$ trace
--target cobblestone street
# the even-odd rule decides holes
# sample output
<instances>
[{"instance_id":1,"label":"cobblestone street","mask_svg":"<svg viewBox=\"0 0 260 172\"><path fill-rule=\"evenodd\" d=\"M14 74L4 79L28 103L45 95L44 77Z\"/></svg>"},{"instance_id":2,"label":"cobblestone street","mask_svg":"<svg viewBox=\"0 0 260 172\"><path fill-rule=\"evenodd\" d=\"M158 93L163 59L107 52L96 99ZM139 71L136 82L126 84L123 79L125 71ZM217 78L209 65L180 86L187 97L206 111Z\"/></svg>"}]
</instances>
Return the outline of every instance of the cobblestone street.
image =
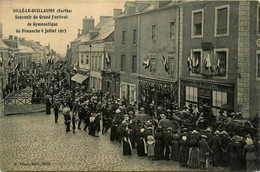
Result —
<instances>
[{"instance_id":1,"label":"cobblestone street","mask_svg":"<svg viewBox=\"0 0 260 172\"><path fill-rule=\"evenodd\" d=\"M115 170L113 171L130 170L191 170L191 169L179 167L178 162L168 161L149 161L147 157L140 158L136 154L136 148L132 156L123 156L120 147L120 143L109 141L109 134L99 137L99 138L90 136L83 130L77 130L75 134L71 133L65 133L65 127L63 121L63 116L59 114L59 124L54 124L54 115L46 115L42 112L37 114L19 115L5 116L1 116L0 121L1 125L0 134L1 139L0 148L0 162L2 171L25 170L50 170L54 171L59 170L65 170L63 171L74 170L78 171L81 170Z\"/></svg>"}]
</instances>

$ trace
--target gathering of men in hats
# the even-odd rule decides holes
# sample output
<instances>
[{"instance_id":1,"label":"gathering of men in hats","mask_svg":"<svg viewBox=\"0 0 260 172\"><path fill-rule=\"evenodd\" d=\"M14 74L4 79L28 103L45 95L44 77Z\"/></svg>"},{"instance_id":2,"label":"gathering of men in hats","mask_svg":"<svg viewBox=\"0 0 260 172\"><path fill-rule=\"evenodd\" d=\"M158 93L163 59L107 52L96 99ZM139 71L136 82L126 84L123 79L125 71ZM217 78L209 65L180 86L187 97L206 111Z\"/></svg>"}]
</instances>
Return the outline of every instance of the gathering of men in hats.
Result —
<instances>
[{"instance_id":1,"label":"gathering of men in hats","mask_svg":"<svg viewBox=\"0 0 260 172\"><path fill-rule=\"evenodd\" d=\"M54 96L54 101L60 101L58 105L62 108L62 112L64 116L65 128L66 132L70 132L72 127L73 133L82 129L87 132L90 136L97 137L102 137L102 135L109 134L110 141L120 143L122 154L126 156L131 156L134 152L141 157L147 157L147 159L156 161L161 160L179 162L180 166L195 169L209 169L212 167L220 169L241 170L247 170L252 171L259 170L259 154L260 136L254 123L249 121L240 122L242 118L241 113L236 113L224 114L222 109L217 116L210 109L210 107L204 104L199 107L192 105L179 109L174 102L168 107L161 106L155 107L153 102L146 107L137 108L136 102L128 103L125 98L119 99L107 93L104 94L100 91L94 91L90 90L86 91L78 90L72 91L62 91ZM54 117L56 123L58 117Z\"/></svg>"},{"instance_id":2,"label":"gathering of men in hats","mask_svg":"<svg viewBox=\"0 0 260 172\"><path fill-rule=\"evenodd\" d=\"M39 93L44 93L50 96L45 99L46 107L46 114L50 114L53 107L54 123L65 123L64 129L66 133L71 133L76 134L78 130L83 130L89 135L97 138L107 134L111 142L120 142L122 155L129 156L136 154L140 157L146 157L151 161L173 161L178 162L181 167L186 167L194 169L219 169L242 170L254 171L259 170L259 157L260 135L258 130L259 122L259 118L258 113L253 119L245 120L242 113L238 112L229 113L223 109L218 110L218 114L214 114L211 107L205 103L198 105L190 104L181 108L174 102L155 105L153 101L141 106L135 102L130 102L124 97L120 99L115 95L111 95L109 92L105 93L101 91L87 90L84 88L69 87L67 81L59 82L63 78L62 73L54 72L55 75L51 76L51 82L49 86L44 84L44 76L38 78L37 83L33 86L34 96ZM62 112L64 118L59 118L59 112ZM34 99L35 103L38 99Z\"/></svg>"}]
</instances>

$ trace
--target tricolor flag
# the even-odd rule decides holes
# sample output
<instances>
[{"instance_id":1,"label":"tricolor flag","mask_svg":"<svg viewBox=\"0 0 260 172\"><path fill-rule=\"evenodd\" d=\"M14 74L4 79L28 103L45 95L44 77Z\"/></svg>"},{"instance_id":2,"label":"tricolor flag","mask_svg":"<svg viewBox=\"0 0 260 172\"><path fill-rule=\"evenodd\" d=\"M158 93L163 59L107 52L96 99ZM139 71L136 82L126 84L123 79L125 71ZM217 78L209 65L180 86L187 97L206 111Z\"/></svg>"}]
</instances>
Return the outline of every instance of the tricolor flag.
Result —
<instances>
[{"instance_id":1,"label":"tricolor flag","mask_svg":"<svg viewBox=\"0 0 260 172\"><path fill-rule=\"evenodd\" d=\"M163 60L163 64L165 68L165 71L168 72L169 72L169 68L167 59L165 56L164 57L162 53L161 53Z\"/></svg>"},{"instance_id":2,"label":"tricolor flag","mask_svg":"<svg viewBox=\"0 0 260 172\"><path fill-rule=\"evenodd\" d=\"M143 66L145 66L145 69L149 68L150 64L149 58L146 54L146 60L143 62Z\"/></svg>"},{"instance_id":3,"label":"tricolor flag","mask_svg":"<svg viewBox=\"0 0 260 172\"><path fill-rule=\"evenodd\" d=\"M187 69L190 71L192 68L190 55L188 58L187 65Z\"/></svg>"},{"instance_id":4,"label":"tricolor flag","mask_svg":"<svg viewBox=\"0 0 260 172\"><path fill-rule=\"evenodd\" d=\"M109 65L110 61L110 55L106 53L105 56L106 60L106 64L107 62Z\"/></svg>"},{"instance_id":5,"label":"tricolor flag","mask_svg":"<svg viewBox=\"0 0 260 172\"><path fill-rule=\"evenodd\" d=\"M205 60L205 69L207 70L212 66L211 63L210 54L208 54Z\"/></svg>"}]
</instances>

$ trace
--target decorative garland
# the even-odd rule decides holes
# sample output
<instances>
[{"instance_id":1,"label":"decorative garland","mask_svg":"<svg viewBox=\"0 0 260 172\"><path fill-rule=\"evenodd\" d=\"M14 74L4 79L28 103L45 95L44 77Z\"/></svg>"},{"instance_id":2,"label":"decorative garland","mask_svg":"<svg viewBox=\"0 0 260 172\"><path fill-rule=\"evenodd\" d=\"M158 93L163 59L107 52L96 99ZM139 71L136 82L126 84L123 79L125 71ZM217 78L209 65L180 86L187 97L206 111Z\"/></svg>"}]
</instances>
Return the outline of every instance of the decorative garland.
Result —
<instances>
[{"instance_id":1,"label":"decorative garland","mask_svg":"<svg viewBox=\"0 0 260 172\"><path fill-rule=\"evenodd\" d=\"M141 80L139 82L140 87L144 89L154 90L152 89L154 89L158 91L169 92L171 92L176 93L177 89L175 85L176 84L169 83L165 84L157 82L154 82Z\"/></svg>"}]
</instances>

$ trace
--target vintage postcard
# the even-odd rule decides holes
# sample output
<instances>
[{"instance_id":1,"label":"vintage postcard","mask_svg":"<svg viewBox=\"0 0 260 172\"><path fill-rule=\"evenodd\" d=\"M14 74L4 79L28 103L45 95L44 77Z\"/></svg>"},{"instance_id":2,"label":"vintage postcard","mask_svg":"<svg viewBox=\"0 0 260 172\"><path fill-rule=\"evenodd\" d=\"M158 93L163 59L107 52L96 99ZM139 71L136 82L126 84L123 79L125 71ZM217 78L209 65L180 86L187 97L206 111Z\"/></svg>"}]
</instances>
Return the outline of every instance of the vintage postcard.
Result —
<instances>
[{"instance_id":1,"label":"vintage postcard","mask_svg":"<svg viewBox=\"0 0 260 172\"><path fill-rule=\"evenodd\" d=\"M173 171L208 170L212 171L235 170L256 171L260 170L259 153L260 146L259 123L260 101L260 4L258 0L245 1L201 0L68 0L0 0L0 171Z\"/></svg>"}]
</instances>

